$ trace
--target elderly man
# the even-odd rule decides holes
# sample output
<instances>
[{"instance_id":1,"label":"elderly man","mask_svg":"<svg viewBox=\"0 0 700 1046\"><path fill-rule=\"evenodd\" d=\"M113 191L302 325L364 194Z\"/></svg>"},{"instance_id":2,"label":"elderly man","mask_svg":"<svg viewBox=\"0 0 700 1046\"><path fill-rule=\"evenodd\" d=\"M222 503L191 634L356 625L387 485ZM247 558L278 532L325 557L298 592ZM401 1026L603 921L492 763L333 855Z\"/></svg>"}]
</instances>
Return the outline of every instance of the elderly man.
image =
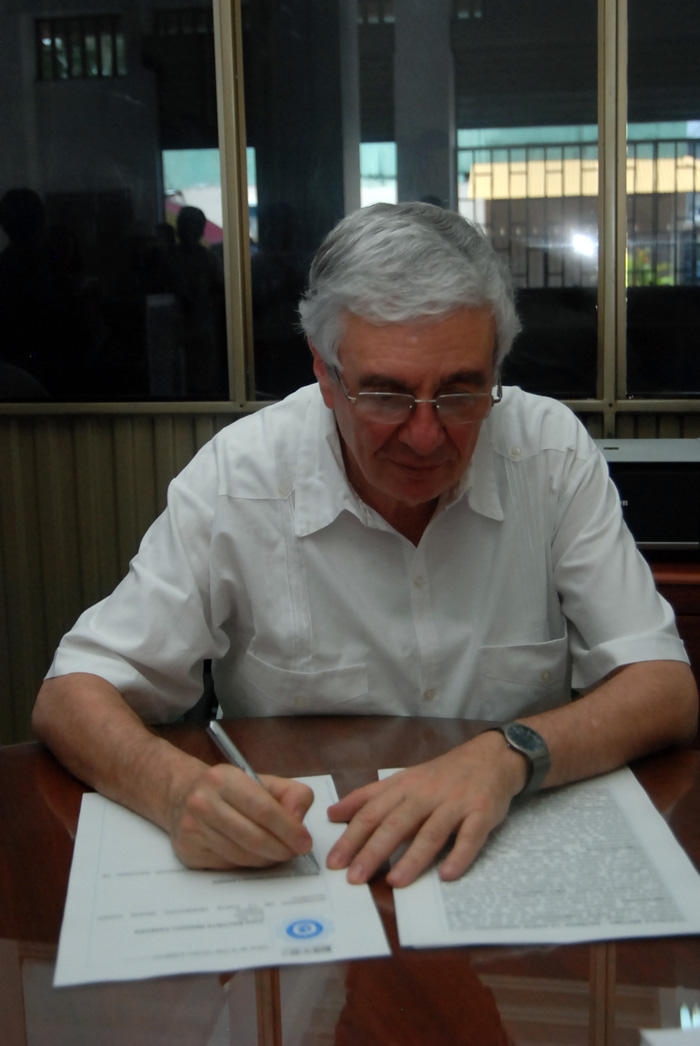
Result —
<instances>
[{"instance_id":1,"label":"elderly man","mask_svg":"<svg viewBox=\"0 0 700 1046\"><path fill-rule=\"evenodd\" d=\"M149 530L126 578L109 598L85 613L62 642L35 708L34 729L77 776L164 827L182 861L193 866L263 865L309 850L312 842L301 822L311 797L303 785L270 776L264 789L231 766L208 767L151 734L144 724L175 719L200 696L202 659L212 658L216 692L225 716L325 713L468 717L505 723L438 758L356 791L329 809L331 819L350 822L327 860L356 883L365 882L405 839L412 841L388 876L393 886L410 884L453 836L439 871L446 880L461 876L518 793L607 771L649 750L690 738L696 729L697 693L674 622L628 532L605 463L574 416L560 403L500 387L500 366L518 328L509 282L482 233L455 214L426 204L378 205L349 215L330 233L317 254L300 310L319 383L226 428L171 483L166 511Z\"/></svg>"}]
</instances>

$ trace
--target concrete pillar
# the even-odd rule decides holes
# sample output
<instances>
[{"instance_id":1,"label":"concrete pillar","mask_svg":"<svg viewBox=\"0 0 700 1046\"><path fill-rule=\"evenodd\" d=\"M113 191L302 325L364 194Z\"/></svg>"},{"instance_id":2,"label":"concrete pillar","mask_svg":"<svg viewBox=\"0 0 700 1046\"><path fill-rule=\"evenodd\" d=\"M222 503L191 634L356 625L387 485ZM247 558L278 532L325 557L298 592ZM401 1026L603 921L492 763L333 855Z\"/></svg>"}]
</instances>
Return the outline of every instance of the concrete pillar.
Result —
<instances>
[{"instance_id":1,"label":"concrete pillar","mask_svg":"<svg viewBox=\"0 0 700 1046\"><path fill-rule=\"evenodd\" d=\"M354 1L290 0L281 5L274 0L264 0L251 6L249 48L245 58L247 139L256 149L260 238L266 247L281 231L278 224L284 218L290 243L276 245L276 249L294 249L303 256L302 269L322 238L349 207L359 205L359 90Z\"/></svg>"},{"instance_id":2,"label":"concrete pillar","mask_svg":"<svg viewBox=\"0 0 700 1046\"><path fill-rule=\"evenodd\" d=\"M451 209L456 209L456 136L453 58L450 43L450 24L451 0L395 0L395 129L397 148L398 198L402 201L420 199L428 196L435 197Z\"/></svg>"},{"instance_id":3,"label":"concrete pillar","mask_svg":"<svg viewBox=\"0 0 700 1046\"><path fill-rule=\"evenodd\" d=\"M345 212L349 213L359 207L361 202L360 181L360 107L358 23L357 0L339 0L339 24L343 164L343 177Z\"/></svg>"}]
</instances>

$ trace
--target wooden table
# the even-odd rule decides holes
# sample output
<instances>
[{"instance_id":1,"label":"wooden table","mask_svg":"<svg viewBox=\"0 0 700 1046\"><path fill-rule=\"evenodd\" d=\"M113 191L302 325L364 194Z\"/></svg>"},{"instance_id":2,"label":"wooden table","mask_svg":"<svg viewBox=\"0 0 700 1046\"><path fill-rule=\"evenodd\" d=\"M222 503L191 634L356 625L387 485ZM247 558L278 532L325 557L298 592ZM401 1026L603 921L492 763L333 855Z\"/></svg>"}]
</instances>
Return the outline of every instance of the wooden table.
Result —
<instances>
[{"instance_id":1,"label":"wooden table","mask_svg":"<svg viewBox=\"0 0 700 1046\"><path fill-rule=\"evenodd\" d=\"M679 1027L680 1006L700 1004L700 939L674 938L556 947L508 947L411 950L398 947L391 891L380 874L371 887L393 949L391 958L219 975L182 976L137 982L52 989L51 982L81 796L85 789L39 745L26 744L0 749L0 1046L136 1046L166 1042L170 1046L210 1046L284 1042L285 1046L459 1046L606 1044L637 1044L641 1027ZM258 770L290 775L332 772L340 795L373 778L378 767L418 763L472 736L479 724L437 719L311 717L230 721L226 727ZM641 761L634 769L695 863L700 864L700 751L671 750ZM161 731L184 748L213 763L218 755L201 727L180 725Z\"/></svg>"}]
</instances>

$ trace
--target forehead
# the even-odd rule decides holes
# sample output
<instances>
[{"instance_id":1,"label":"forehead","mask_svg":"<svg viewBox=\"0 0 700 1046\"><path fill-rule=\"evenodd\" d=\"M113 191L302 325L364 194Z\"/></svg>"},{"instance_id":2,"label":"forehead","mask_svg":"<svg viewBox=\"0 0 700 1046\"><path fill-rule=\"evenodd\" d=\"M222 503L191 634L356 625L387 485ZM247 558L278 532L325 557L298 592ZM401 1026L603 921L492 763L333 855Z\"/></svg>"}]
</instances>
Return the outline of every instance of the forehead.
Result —
<instances>
[{"instance_id":1,"label":"forehead","mask_svg":"<svg viewBox=\"0 0 700 1046\"><path fill-rule=\"evenodd\" d=\"M378 325L354 314L348 314L345 332L339 351L339 357L343 372L361 380L382 375L415 384L425 379L439 380L453 374L467 372L488 377L492 376L495 345L495 322L488 308L463 308L446 317L415 322Z\"/></svg>"}]
</instances>

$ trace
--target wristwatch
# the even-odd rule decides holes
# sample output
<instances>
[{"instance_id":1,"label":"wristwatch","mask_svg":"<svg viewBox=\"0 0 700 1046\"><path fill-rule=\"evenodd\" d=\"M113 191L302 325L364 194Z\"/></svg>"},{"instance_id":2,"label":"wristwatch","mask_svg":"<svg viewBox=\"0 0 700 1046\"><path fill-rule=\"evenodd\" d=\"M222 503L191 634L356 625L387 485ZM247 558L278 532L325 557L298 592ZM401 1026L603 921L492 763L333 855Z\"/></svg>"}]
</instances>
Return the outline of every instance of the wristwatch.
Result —
<instances>
[{"instance_id":1,"label":"wristwatch","mask_svg":"<svg viewBox=\"0 0 700 1046\"><path fill-rule=\"evenodd\" d=\"M534 729L520 722L515 721L507 724L491 728L502 733L509 747L522 754L528 762L528 774L525 785L518 795L523 795L539 789L550 768L551 762L549 750L543 737Z\"/></svg>"}]
</instances>

